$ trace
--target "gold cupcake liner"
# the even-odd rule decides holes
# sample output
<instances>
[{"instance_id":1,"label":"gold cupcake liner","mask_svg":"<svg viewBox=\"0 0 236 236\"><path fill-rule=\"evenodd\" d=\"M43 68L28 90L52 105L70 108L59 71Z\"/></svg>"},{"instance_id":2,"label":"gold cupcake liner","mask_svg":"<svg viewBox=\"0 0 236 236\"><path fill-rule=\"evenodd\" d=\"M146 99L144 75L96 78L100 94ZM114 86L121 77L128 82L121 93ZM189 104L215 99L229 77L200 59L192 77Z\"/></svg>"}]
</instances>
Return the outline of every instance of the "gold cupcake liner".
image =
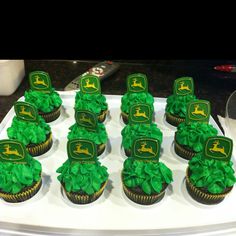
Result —
<instances>
[{"instance_id":1,"label":"gold cupcake liner","mask_svg":"<svg viewBox=\"0 0 236 236\"><path fill-rule=\"evenodd\" d=\"M215 194L203 192L200 188L195 187L191 182L189 178L189 168L188 166L186 173L186 187L188 192L192 198L201 203L210 205L215 204L217 204L223 201L226 195L229 194L233 187L233 186L227 189L224 193L220 194Z\"/></svg>"},{"instance_id":2,"label":"gold cupcake liner","mask_svg":"<svg viewBox=\"0 0 236 236\"><path fill-rule=\"evenodd\" d=\"M67 192L64 186L65 185L62 185L67 196L70 201L76 204L87 204L93 202L99 198L102 194L108 181L107 181L105 182L104 182L100 189L98 191L91 195L75 193L71 192Z\"/></svg>"},{"instance_id":3,"label":"gold cupcake liner","mask_svg":"<svg viewBox=\"0 0 236 236\"><path fill-rule=\"evenodd\" d=\"M47 123L51 122L55 120L60 116L61 106L60 106L56 108L54 108L54 110L48 113L46 113L39 111L39 115L41 115L44 119L46 123Z\"/></svg>"},{"instance_id":4,"label":"gold cupcake liner","mask_svg":"<svg viewBox=\"0 0 236 236\"><path fill-rule=\"evenodd\" d=\"M98 117L98 121L99 123L103 123L105 121L107 113L108 113L108 110L104 110L102 111L101 111L100 115Z\"/></svg>"},{"instance_id":5,"label":"gold cupcake liner","mask_svg":"<svg viewBox=\"0 0 236 236\"><path fill-rule=\"evenodd\" d=\"M32 156L38 156L43 154L47 152L52 146L53 142L52 137L52 133L49 133L47 139L43 143L37 144L31 144L26 146L27 150L30 154Z\"/></svg>"},{"instance_id":6,"label":"gold cupcake liner","mask_svg":"<svg viewBox=\"0 0 236 236\"><path fill-rule=\"evenodd\" d=\"M35 195L39 190L42 184L42 180L41 179L37 182L35 182L33 186L29 187L28 187L24 190L23 191L16 194L12 194L3 192L0 192L0 198L4 199L7 202L16 203L25 201L29 199Z\"/></svg>"},{"instance_id":7,"label":"gold cupcake liner","mask_svg":"<svg viewBox=\"0 0 236 236\"><path fill-rule=\"evenodd\" d=\"M188 150L189 149L184 148L184 146L183 146L179 144L178 144L176 140L174 140L174 149L176 153L177 154L181 157L186 160L190 160L192 159L195 154L196 156L196 152Z\"/></svg>"},{"instance_id":8,"label":"gold cupcake liner","mask_svg":"<svg viewBox=\"0 0 236 236\"><path fill-rule=\"evenodd\" d=\"M100 156L105 150L106 144L99 144L101 145L97 145L97 156Z\"/></svg>"},{"instance_id":9,"label":"gold cupcake liner","mask_svg":"<svg viewBox=\"0 0 236 236\"><path fill-rule=\"evenodd\" d=\"M121 116L123 121L127 126L128 123L128 114L124 112L121 112Z\"/></svg>"},{"instance_id":10,"label":"gold cupcake liner","mask_svg":"<svg viewBox=\"0 0 236 236\"><path fill-rule=\"evenodd\" d=\"M177 117L173 115L170 113L167 112L165 113L166 117L166 121L170 124L176 127L180 124L180 123L185 122L185 118Z\"/></svg>"}]
</instances>

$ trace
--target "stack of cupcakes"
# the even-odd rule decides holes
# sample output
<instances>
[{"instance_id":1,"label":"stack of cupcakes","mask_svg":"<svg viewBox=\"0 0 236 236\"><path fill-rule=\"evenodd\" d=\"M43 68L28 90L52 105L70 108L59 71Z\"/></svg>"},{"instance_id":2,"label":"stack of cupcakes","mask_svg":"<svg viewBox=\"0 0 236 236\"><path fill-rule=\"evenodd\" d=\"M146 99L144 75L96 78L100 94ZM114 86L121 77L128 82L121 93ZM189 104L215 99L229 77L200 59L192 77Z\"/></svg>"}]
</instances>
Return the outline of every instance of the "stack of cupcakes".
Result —
<instances>
[{"instance_id":1,"label":"stack of cupcakes","mask_svg":"<svg viewBox=\"0 0 236 236\"><path fill-rule=\"evenodd\" d=\"M135 73L137 74L132 74L127 77L127 93L124 94L121 101L121 116L125 124L128 124L129 116L129 111L131 106L138 103L142 103L149 104L153 113L154 109L154 105L153 107L154 100L153 96L149 93L148 92L148 83L146 75L139 73Z\"/></svg>"}]
</instances>

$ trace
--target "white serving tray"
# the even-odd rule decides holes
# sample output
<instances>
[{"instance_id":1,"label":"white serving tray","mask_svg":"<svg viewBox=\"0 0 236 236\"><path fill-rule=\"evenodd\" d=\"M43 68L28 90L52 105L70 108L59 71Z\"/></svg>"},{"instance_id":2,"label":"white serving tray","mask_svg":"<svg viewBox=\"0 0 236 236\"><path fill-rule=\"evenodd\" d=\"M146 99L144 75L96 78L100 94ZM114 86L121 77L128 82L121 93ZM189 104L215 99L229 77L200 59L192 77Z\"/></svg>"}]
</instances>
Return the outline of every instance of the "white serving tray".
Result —
<instances>
[{"instance_id":1,"label":"white serving tray","mask_svg":"<svg viewBox=\"0 0 236 236\"><path fill-rule=\"evenodd\" d=\"M31 199L22 203L7 203L0 199L0 234L26 235L45 234L56 235L60 234L67 235L82 234L103 235L121 234L132 235L188 235L193 233L203 235L208 232L223 233L224 236L228 231L236 233L236 191L235 187L222 203L214 206L203 205L193 200L186 191L184 179L187 162L176 155L173 150L173 137L176 129L164 121L165 98L155 98L155 121L163 133L162 151L160 161L166 164L173 172L174 182L168 187L164 199L159 203L149 206L141 206L129 200L123 192L120 175L125 157L120 148L121 144L121 131L124 126L120 119L120 106L121 96L106 95L109 108L110 116L105 123L109 139L109 143L104 154L100 158L102 164L108 167L109 175L109 181L103 194L98 200L88 205L76 205L70 202L64 195L57 177L56 169L67 159L66 148L68 128L74 123L74 107L75 92L60 92L63 102L62 114L59 119L51 123L54 142L52 149L47 153L38 158L42 164L43 172L43 188ZM0 125L0 139L7 138L6 130L11 124L14 113L13 107L8 113ZM221 132L215 121L211 117L209 122Z\"/></svg>"}]
</instances>

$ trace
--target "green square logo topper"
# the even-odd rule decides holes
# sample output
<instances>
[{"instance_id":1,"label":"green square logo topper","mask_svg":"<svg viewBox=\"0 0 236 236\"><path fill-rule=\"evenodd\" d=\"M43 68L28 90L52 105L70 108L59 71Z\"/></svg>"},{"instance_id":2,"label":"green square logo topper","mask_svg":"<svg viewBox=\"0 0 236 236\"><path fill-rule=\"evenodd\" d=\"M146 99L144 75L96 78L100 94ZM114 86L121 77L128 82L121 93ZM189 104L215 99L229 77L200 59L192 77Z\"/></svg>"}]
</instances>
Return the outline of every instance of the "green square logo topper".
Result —
<instances>
[{"instance_id":1,"label":"green square logo topper","mask_svg":"<svg viewBox=\"0 0 236 236\"><path fill-rule=\"evenodd\" d=\"M132 124L150 124L152 123L152 119L153 113L149 104L143 104L139 103L141 104L135 104L130 107L129 116L129 123Z\"/></svg>"},{"instance_id":2,"label":"green square logo topper","mask_svg":"<svg viewBox=\"0 0 236 236\"><path fill-rule=\"evenodd\" d=\"M38 113L37 109L34 105L27 102L23 102L19 101L20 102L15 102L14 107L15 112L17 117L22 120L25 121L34 122L38 122Z\"/></svg>"},{"instance_id":3,"label":"green square logo topper","mask_svg":"<svg viewBox=\"0 0 236 236\"><path fill-rule=\"evenodd\" d=\"M193 101L188 103L187 107L186 122L188 124L192 122L197 122L208 123L209 121L211 111L210 102L205 100L196 100L198 101Z\"/></svg>"},{"instance_id":4,"label":"green square logo topper","mask_svg":"<svg viewBox=\"0 0 236 236\"><path fill-rule=\"evenodd\" d=\"M93 131L97 129L97 123L98 123L97 119L97 115L95 113L85 110L75 110L75 118L76 122L79 126L84 127L88 129L93 130Z\"/></svg>"},{"instance_id":5,"label":"green square logo topper","mask_svg":"<svg viewBox=\"0 0 236 236\"><path fill-rule=\"evenodd\" d=\"M93 75L84 75L80 80L80 91L84 94L100 94L101 92L101 90L100 81L98 77Z\"/></svg>"},{"instance_id":6,"label":"green square logo topper","mask_svg":"<svg viewBox=\"0 0 236 236\"><path fill-rule=\"evenodd\" d=\"M97 157L97 153L96 144L92 141L85 139L76 139L68 141L67 145L67 149L68 157L71 161L80 162L95 162Z\"/></svg>"},{"instance_id":7,"label":"green square logo topper","mask_svg":"<svg viewBox=\"0 0 236 236\"><path fill-rule=\"evenodd\" d=\"M30 87L32 90L39 91L46 93L50 93L52 88L51 81L49 74L43 71L34 71L29 74L29 77Z\"/></svg>"},{"instance_id":8,"label":"green square logo topper","mask_svg":"<svg viewBox=\"0 0 236 236\"><path fill-rule=\"evenodd\" d=\"M212 137L208 138L205 144L204 151L203 153L205 158L215 159L217 160L228 161L231 159L233 146L233 141L230 139L226 137L222 136L214 136L216 137Z\"/></svg>"},{"instance_id":9,"label":"green square logo topper","mask_svg":"<svg viewBox=\"0 0 236 236\"><path fill-rule=\"evenodd\" d=\"M193 95L194 93L194 83L192 78L190 77L183 77L176 79L174 82L174 95L183 95L181 96L188 95Z\"/></svg>"},{"instance_id":10,"label":"green square logo topper","mask_svg":"<svg viewBox=\"0 0 236 236\"><path fill-rule=\"evenodd\" d=\"M4 140L0 140L0 161L5 162L10 162L14 163L25 164L27 163L26 158L27 151L24 145L19 141L10 139L6 139Z\"/></svg>"},{"instance_id":11,"label":"green square logo topper","mask_svg":"<svg viewBox=\"0 0 236 236\"><path fill-rule=\"evenodd\" d=\"M159 140L151 138L143 137L134 139L131 151L131 157L141 161L157 161L159 160L160 150L160 144Z\"/></svg>"},{"instance_id":12,"label":"green square logo topper","mask_svg":"<svg viewBox=\"0 0 236 236\"><path fill-rule=\"evenodd\" d=\"M137 74L132 74L127 77L127 92L136 93L144 92L148 92L148 83L146 75L139 73L135 73Z\"/></svg>"}]
</instances>

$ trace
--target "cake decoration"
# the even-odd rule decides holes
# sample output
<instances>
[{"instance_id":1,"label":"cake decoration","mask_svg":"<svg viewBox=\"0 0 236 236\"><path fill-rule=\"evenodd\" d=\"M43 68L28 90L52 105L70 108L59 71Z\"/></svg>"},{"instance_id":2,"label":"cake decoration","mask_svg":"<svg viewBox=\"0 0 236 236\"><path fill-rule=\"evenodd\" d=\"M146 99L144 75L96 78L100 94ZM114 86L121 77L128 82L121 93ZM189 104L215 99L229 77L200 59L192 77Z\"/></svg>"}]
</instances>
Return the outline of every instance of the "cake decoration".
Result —
<instances>
[{"instance_id":1,"label":"cake decoration","mask_svg":"<svg viewBox=\"0 0 236 236\"><path fill-rule=\"evenodd\" d=\"M150 124L152 123L152 119L153 111L151 110L151 106L149 104L145 104L139 103L140 104L135 104L130 107L130 111L129 112L130 115L129 124Z\"/></svg>"},{"instance_id":2,"label":"cake decoration","mask_svg":"<svg viewBox=\"0 0 236 236\"><path fill-rule=\"evenodd\" d=\"M194 95L194 86L193 79L190 77L183 77L176 79L174 82L174 87L173 92L174 90L174 95L179 95L183 96L188 95Z\"/></svg>"},{"instance_id":3,"label":"cake decoration","mask_svg":"<svg viewBox=\"0 0 236 236\"><path fill-rule=\"evenodd\" d=\"M51 81L49 74L43 71L33 71L35 72L31 72L29 75L30 88L33 90L42 92L46 93L50 93L52 88Z\"/></svg>"},{"instance_id":4,"label":"cake decoration","mask_svg":"<svg viewBox=\"0 0 236 236\"><path fill-rule=\"evenodd\" d=\"M100 81L98 77L93 75L84 75L80 80L80 91L84 94L101 94L101 90Z\"/></svg>"},{"instance_id":5,"label":"cake decoration","mask_svg":"<svg viewBox=\"0 0 236 236\"><path fill-rule=\"evenodd\" d=\"M135 93L148 92L148 84L146 75L139 73L135 73L137 74L132 74L128 76L127 81L127 92L130 93Z\"/></svg>"},{"instance_id":6,"label":"cake decoration","mask_svg":"<svg viewBox=\"0 0 236 236\"><path fill-rule=\"evenodd\" d=\"M94 131L97 129L98 123L96 114L87 110L75 110L75 118L77 125L81 126Z\"/></svg>"}]
</instances>

